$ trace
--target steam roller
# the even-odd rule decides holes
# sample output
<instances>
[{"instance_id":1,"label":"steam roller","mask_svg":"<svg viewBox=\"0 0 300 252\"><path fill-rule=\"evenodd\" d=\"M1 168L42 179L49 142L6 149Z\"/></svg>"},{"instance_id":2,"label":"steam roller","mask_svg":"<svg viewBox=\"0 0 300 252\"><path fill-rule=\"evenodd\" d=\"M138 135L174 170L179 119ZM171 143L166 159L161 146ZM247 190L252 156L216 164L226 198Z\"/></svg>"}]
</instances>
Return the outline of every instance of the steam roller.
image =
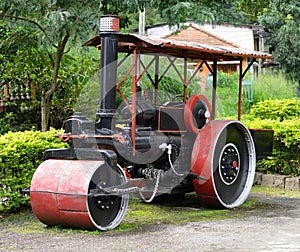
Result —
<instances>
[{"instance_id":1,"label":"steam roller","mask_svg":"<svg viewBox=\"0 0 300 252\"><path fill-rule=\"evenodd\" d=\"M211 102L201 94L187 95L187 66L183 67L184 72L180 77L183 82L183 100L171 99L159 103L158 87L168 69L172 67L179 72L174 62L176 58L184 58L185 65L188 57L195 60L209 57L215 64L211 70L216 70L212 76L216 77L217 70L215 58L219 57L223 60L233 60L236 56L220 55L220 51L208 53L207 48L202 50L200 46L171 42L152 40L142 36L120 34L118 30L119 17L111 15L101 17L100 35L87 42L84 46L93 46L101 50L100 91L100 107L96 114L97 120L88 119L82 112L76 112L64 123L64 133L55 136L68 144L67 148L45 150L44 161L37 169L32 178L30 189L31 208L39 220L49 226L65 226L77 228L108 230L116 228L122 221L126 213L130 193L148 203L159 197L172 194L182 194L195 192L202 203L213 207L234 208L240 206L247 198L253 183L257 158L271 154L273 132L265 130L249 129L238 120L215 120L215 97L216 79L213 84L214 88ZM127 77L131 77L132 87L132 97L126 98L122 91L122 85ZM143 91L142 84L143 76L153 82L154 89ZM128 70L118 83L117 68L124 63ZM164 57L164 63L169 62L166 70L160 69L159 61ZM117 107L116 102L117 92L122 100L122 105ZM147 54L147 63L143 63L140 54ZM118 60L118 53L124 53L122 60ZM127 57L132 60L132 65L126 63ZM138 65L143 66L139 74ZM252 53L249 57L260 56ZM154 78L149 77L152 73Z\"/></svg>"}]
</instances>

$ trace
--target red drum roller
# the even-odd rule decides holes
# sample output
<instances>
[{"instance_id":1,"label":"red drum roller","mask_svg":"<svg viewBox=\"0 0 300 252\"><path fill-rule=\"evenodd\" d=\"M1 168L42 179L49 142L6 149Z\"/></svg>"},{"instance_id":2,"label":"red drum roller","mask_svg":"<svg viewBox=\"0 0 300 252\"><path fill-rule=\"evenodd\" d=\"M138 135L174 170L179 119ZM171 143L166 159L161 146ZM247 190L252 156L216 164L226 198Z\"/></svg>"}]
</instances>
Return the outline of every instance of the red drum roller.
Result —
<instances>
[{"instance_id":1,"label":"red drum roller","mask_svg":"<svg viewBox=\"0 0 300 252\"><path fill-rule=\"evenodd\" d=\"M56 225L92 229L98 229L103 230L112 229L119 225L125 214L128 203L128 195L112 195L103 193L93 194L93 191L103 188L122 184L127 180L121 168L113 169L104 163L104 161L88 160L71 160L51 159L42 163L35 172L31 182L30 195L32 209L39 220L47 225Z\"/></svg>"}]
</instances>

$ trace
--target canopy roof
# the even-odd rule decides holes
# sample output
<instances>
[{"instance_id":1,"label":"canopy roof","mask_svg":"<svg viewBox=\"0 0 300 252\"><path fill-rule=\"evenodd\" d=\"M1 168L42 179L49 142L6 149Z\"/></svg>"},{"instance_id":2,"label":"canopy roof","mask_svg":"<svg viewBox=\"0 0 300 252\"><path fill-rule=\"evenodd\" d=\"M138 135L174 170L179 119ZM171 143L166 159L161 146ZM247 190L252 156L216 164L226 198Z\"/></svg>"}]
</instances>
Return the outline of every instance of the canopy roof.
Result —
<instances>
[{"instance_id":1,"label":"canopy roof","mask_svg":"<svg viewBox=\"0 0 300 252\"><path fill-rule=\"evenodd\" d=\"M162 39L155 39L148 37L135 34L119 34L119 52L133 53L134 50L137 49L142 53L155 53L166 54L172 56L184 58L197 59L214 60L223 61L227 61L244 58L251 58L272 59L272 55L263 52L253 51L247 49L232 47L221 46L202 44L194 42L180 41L176 40ZM94 46L101 49L101 41L100 36L96 36L90 40L85 43L84 46Z\"/></svg>"}]
</instances>

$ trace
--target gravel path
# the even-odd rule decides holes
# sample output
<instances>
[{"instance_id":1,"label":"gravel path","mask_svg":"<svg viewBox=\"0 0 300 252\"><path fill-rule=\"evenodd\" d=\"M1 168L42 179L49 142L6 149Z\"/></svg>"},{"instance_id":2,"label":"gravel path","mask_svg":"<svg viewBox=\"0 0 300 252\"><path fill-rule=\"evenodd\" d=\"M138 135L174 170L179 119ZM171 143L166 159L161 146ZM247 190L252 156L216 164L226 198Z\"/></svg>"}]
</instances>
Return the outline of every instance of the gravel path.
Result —
<instances>
[{"instance_id":1,"label":"gravel path","mask_svg":"<svg viewBox=\"0 0 300 252\"><path fill-rule=\"evenodd\" d=\"M8 230L4 227L0 227L0 251L101 251L153 251L157 252L178 251L278 251L300 251L300 199L295 199L283 197L270 197L252 193L250 197L254 197L261 202L263 207L248 211L243 217L220 220L205 221L188 223L182 226L164 225L153 226L141 232L134 232L114 235L101 233L101 235L85 234L70 234L62 233L53 235L39 234L19 234Z\"/></svg>"}]
</instances>

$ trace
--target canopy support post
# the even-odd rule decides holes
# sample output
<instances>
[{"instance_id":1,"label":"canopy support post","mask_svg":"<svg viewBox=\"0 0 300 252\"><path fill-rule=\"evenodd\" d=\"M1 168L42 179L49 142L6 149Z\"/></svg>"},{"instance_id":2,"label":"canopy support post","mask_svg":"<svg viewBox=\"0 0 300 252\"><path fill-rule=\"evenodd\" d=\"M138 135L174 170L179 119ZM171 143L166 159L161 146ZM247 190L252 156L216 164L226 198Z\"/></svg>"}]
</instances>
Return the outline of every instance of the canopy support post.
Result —
<instances>
[{"instance_id":1,"label":"canopy support post","mask_svg":"<svg viewBox=\"0 0 300 252\"><path fill-rule=\"evenodd\" d=\"M253 58L243 73L242 64L243 59L241 57L240 61L239 66L239 91L238 108L238 118L239 122L241 118L242 102L242 91L243 79L255 61L257 59Z\"/></svg>"},{"instance_id":2,"label":"canopy support post","mask_svg":"<svg viewBox=\"0 0 300 252\"><path fill-rule=\"evenodd\" d=\"M215 58L213 61L213 67L212 71L213 79L212 98L212 107L211 116L211 120L214 120L215 118L216 102L216 97L217 81L217 61Z\"/></svg>"}]
</instances>

